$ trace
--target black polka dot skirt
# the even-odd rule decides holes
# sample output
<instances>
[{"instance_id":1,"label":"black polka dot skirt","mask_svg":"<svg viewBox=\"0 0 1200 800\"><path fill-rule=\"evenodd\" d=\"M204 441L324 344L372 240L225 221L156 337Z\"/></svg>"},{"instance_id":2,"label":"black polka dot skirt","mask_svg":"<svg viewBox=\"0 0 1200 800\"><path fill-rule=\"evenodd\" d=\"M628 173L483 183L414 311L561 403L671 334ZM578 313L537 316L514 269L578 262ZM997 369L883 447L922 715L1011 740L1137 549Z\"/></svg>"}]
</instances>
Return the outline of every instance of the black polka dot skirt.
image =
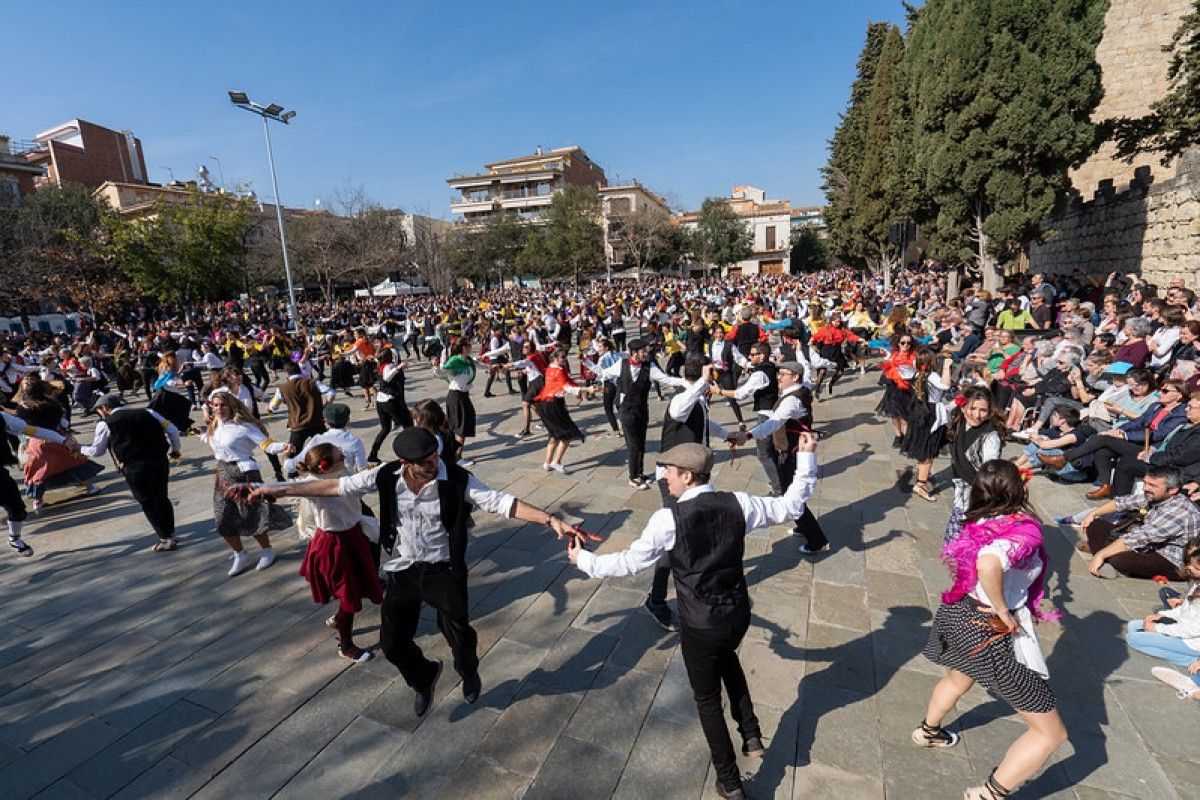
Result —
<instances>
[{"instance_id":1,"label":"black polka dot skirt","mask_svg":"<svg viewBox=\"0 0 1200 800\"><path fill-rule=\"evenodd\" d=\"M936 613L928 642L923 653L931 661L964 673L1019 711L1038 713L1051 711L1056 707L1055 698L1047 681L1040 675L1019 662L1014 655L1011 636L1004 636L989 642L994 633L985 623L989 615L981 613L969 597L955 603L941 606Z\"/></svg>"}]
</instances>

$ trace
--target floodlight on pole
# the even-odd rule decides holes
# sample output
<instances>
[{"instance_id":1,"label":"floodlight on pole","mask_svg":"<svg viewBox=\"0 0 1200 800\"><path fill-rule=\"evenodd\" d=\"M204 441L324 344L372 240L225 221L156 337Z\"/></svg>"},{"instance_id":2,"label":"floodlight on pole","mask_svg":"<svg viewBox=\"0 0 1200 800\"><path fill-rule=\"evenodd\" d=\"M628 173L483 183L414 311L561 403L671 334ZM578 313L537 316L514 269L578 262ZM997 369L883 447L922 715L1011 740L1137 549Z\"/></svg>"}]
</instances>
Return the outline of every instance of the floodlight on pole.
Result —
<instances>
[{"instance_id":1,"label":"floodlight on pole","mask_svg":"<svg viewBox=\"0 0 1200 800\"><path fill-rule=\"evenodd\" d=\"M265 106L250 100L247 94L242 91L232 90L227 93L231 102L238 107L256 114L262 118L273 190L284 265L288 289L288 313L290 321L298 328L299 322L297 313L295 291L288 253L285 227L282 212L282 204L278 187L268 123L268 119L287 124L296 114L295 110L284 112L284 107L274 102Z\"/></svg>"}]
</instances>

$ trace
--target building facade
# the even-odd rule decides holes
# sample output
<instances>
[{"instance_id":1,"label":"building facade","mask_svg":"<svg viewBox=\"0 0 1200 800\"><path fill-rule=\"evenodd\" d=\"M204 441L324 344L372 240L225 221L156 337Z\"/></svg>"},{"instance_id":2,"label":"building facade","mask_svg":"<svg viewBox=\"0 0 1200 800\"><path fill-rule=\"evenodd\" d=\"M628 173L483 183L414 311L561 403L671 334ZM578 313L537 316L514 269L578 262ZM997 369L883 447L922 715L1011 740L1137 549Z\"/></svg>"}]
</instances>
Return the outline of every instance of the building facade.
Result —
<instances>
[{"instance_id":1,"label":"building facade","mask_svg":"<svg viewBox=\"0 0 1200 800\"><path fill-rule=\"evenodd\" d=\"M37 186L49 185L60 186L65 182L79 183L94 190L107 181L146 186L149 182L141 142L129 131L115 131L83 120L75 119L37 134L32 147L23 153L26 161L44 170L45 175L36 182Z\"/></svg>"},{"instance_id":2,"label":"building facade","mask_svg":"<svg viewBox=\"0 0 1200 800\"><path fill-rule=\"evenodd\" d=\"M790 236L792 225L792 210L789 200L768 200L764 190L751 186L734 186L729 197L724 200L734 214L742 220L751 236L752 253L749 257L725 268L723 272L726 277L765 274L784 274L790 272ZM698 212L689 212L676 218L678 224L686 229L695 230L699 217ZM709 265L688 264L689 270L705 270Z\"/></svg>"},{"instance_id":3,"label":"building facade","mask_svg":"<svg viewBox=\"0 0 1200 800\"><path fill-rule=\"evenodd\" d=\"M44 168L30 163L18 151L20 145L14 142L7 136L0 135L0 207L10 207L19 205L21 198L34 191L36 181L45 175Z\"/></svg>"},{"instance_id":4,"label":"building facade","mask_svg":"<svg viewBox=\"0 0 1200 800\"><path fill-rule=\"evenodd\" d=\"M647 189L635 180L627 184L603 187L599 191L601 202L606 267L610 273L636 266L636 257L631 259L628 251L629 239L625 236L626 226L632 215L638 215L639 223L647 226L660 221L665 231L672 226L669 206L663 198ZM636 270L629 277L638 277Z\"/></svg>"},{"instance_id":5,"label":"building facade","mask_svg":"<svg viewBox=\"0 0 1200 800\"><path fill-rule=\"evenodd\" d=\"M543 151L540 147L533 154L486 164L483 172L470 175L459 175L446 180L455 193L450 205L451 213L462 216L465 223L482 223L499 214L512 214L522 221L537 223L541 220L555 193L568 185L586 186L598 190L608 185L603 168L590 160L583 148L572 146Z\"/></svg>"}]
</instances>

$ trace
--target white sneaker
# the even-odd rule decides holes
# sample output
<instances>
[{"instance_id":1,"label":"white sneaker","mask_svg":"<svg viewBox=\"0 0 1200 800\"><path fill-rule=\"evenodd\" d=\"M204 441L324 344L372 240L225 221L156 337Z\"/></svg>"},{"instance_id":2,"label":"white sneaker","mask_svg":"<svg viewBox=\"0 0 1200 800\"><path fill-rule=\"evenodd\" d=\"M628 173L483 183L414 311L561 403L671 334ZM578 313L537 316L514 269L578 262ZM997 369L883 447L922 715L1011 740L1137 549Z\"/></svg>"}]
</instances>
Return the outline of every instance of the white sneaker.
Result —
<instances>
[{"instance_id":1,"label":"white sneaker","mask_svg":"<svg viewBox=\"0 0 1200 800\"><path fill-rule=\"evenodd\" d=\"M549 464L549 468L561 474L565 475L566 473L564 466L560 463Z\"/></svg>"},{"instance_id":2,"label":"white sneaker","mask_svg":"<svg viewBox=\"0 0 1200 800\"><path fill-rule=\"evenodd\" d=\"M476 462L470 459L463 459L458 462L458 466L464 468L468 468L474 466Z\"/></svg>"},{"instance_id":3,"label":"white sneaker","mask_svg":"<svg viewBox=\"0 0 1200 800\"><path fill-rule=\"evenodd\" d=\"M542 466L543 471L550 471L551 467L551 466L548 462L544 462Z\"/></svg>"},{"instance_id":4,"label":"white sneaker","mask_svg":"<svg viewBox=\"0 0 1200 800\"><path fill-rule=\"evenodd\" d=\"M1021 431L1017 431L1011 434L1010 433L1011 438L1018 439L1018 440L1027 441L1032 438L1032 434L1028 431L1023 430Z\"/></svg>"},{"instance_id":5,"label":"white sneaker","mask_svg":"<svg viewBox=\"0 0 1200 800\"><path fill-rule=\"evenodd\" d=\"M269 567L274 563L276 556L274 550L271 548L263 548L260 552L260 556L257 564L255 568L258 572Z\"/></svg>"},{"instance_id":6,"label":"white sneaker","mask_svg":"<svg viewBox=\"0 0 1200 800\"><path fill-rule=\"evenodd\" d=\"M233 563L228 573L230 577L235 576L249 569L253 562L253 557L245 551L232 553L231 558Z\"/></svg>"},{"instance_id":7,"label":"white sneaker","mask_svg":"<svg viewBox=\"0 0 1200 800\"><path fill-rule=\"evenodd\" d=\"M1175 689L1179 699L1190 699L1193 692L1200 691L1200 687L1189 677L1173 669L1165 667L1153 667L1150 672L1154 677Z\"/></svg>"}]
</instances>

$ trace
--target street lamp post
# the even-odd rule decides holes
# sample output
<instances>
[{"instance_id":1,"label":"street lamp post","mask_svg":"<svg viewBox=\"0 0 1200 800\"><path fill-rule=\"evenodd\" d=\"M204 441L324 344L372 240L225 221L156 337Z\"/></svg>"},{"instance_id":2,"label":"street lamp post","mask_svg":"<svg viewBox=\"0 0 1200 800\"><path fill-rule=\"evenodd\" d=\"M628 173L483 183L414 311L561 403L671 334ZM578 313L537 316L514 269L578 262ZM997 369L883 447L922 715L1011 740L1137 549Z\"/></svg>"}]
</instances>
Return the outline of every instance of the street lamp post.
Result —
<instances>
[{"instance_id":1,"label":"street lamp post","mask_svg":"<svg viewBox=\"0 0 1200 800\"><path fill-rule=\"evenodd\" d=\"M275 201L276 213L280 236L283 260L288 290L288 318L294 326L299 327L299 320L297 315L295 291L288 253L285 227L282 212L282 204L278 188L268 121L273 120L286 124L297 115L294 110L285 111L283 107L275 103L264 106L250 100L245 92L232 90L227 93L231 101L235 106L259 115L262 119L267 149L269 166Z\"/></svg>"}]
</instances>

